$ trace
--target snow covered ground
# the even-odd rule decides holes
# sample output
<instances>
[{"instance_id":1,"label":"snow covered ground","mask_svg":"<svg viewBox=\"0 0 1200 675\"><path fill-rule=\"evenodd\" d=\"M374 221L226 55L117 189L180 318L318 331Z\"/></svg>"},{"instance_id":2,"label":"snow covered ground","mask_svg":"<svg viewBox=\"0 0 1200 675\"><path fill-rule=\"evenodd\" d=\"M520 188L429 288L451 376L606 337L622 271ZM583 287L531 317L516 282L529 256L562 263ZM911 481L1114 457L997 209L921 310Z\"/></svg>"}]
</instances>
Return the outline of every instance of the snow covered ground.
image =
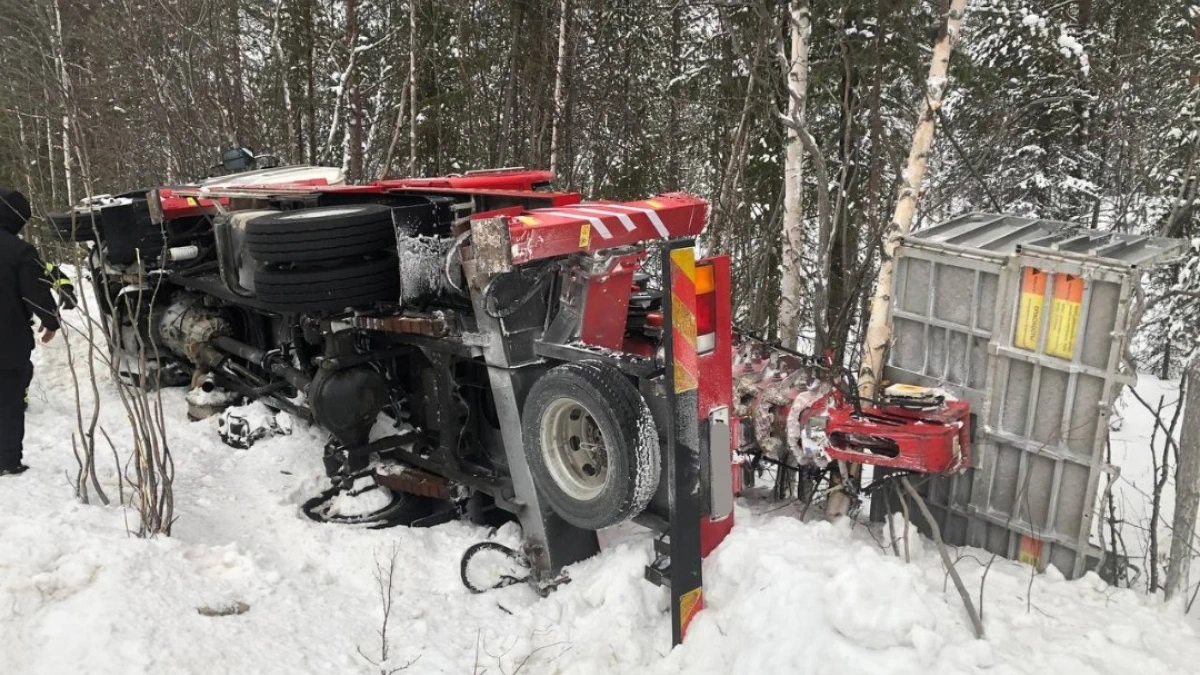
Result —
<instances>
[{"instance_id":1,"label":"snow covered ground","mask_svg":"<svg viewBox=\"0 0 1200 675\"><path fill-rule=\"evenodd\" d=\"M879 548L866 525L801 523L790 509L759 513L742 505L734 532L706 564L707 605L681 649L670 650L666 592L642 580L651 542L634 528L607 534L608 549L570 571L573 581L543 600L523 585L479 596L468 594L458 579L459 556L467 546L488 537L485 529L453 522L433 529L370 531L312 523L301 515L298 505L325 485L319 459L323 438L298 424L293 435L266 440L246 451L235 451L218 442L214 420L188 423L181 390L164 393L177 472L175 537L141 541L126 534L130 514L119 508L76 504L67 477L75 471L69 442L75 415L63 344L59 341L36 352L37 373L31 393L27 461L33 469L22 477L0 478L0 674L378 673L362 655L379 658L380 599L373 570L398 551L394 609L389 628L393 668L411 662L405 673L502 674L700 673L761 675L803 673L1196 673L1200 665L1200 637L1179 609L1130 591L1110 588L1093 576L1069 583L1052 571L1040 576L1015 563L996 561L987 575L982 602L988 640L974 640L967 617L930 544L914 539L912 565ZM102 423L119 444L127 431L111 383L104 382ZM986 554L964 549L959 567L977 601ZM198 610L237 606L249 607L239 616L204 616ZM112 496L117 486L111 461L102 461L103 484ZM504 529L496 536L512 544L517 533Z\"/></svg>"},{"instance_id":2,"label":"snow covered ground","mask_svg":"<svg viewBox=\"0 0 1200 675\"><path fill-rule=\"evenodd\" d=\"M1156 470L1161 464L1163 451L1167 448L1164 432L1154 433L1154 415L1127 390L1117 408L1118 425L1111 435L1112 463L1120 468L1120 475L1112 488L1118 517L1126 523L1121 532L1131 563L1142 570L1141 582L1146 585L1149 565L1149 525L1152 513L1152 496L1155 490ZM1180 401L1180 380L1163 380L1147 374L1141 374L1136 389L1144 403L1156 409L1162 404L1162 424L1169 426L1177 412ZM1159 537L1160 566L1165 568L1172 535L1170 528L1175 498L1174 472L1175 460L1172 453L1168 458L1170 468L1162 490L1162 517L1156 529ZM1197 570L1191 576L1193 584L1188 593L1190 597L1200 579L1200 563L1196 563ZM1179 429L1177 424L1174 433L1178 439Z\"/></svg>"}]
</instances>

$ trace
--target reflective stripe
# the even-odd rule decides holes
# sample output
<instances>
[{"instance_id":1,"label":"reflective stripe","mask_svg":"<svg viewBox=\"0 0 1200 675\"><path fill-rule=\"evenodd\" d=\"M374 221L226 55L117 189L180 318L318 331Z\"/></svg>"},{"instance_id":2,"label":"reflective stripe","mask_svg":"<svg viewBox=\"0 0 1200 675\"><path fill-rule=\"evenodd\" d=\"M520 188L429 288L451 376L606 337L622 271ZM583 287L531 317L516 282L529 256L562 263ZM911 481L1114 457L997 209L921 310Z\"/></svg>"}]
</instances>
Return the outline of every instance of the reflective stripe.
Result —
<instances>
[{"instance_id":1,"label":"reflective stripe","mask_svg":"<svg viewBox=\"0 0 1200 675\"><path fill-rule=\"evenodd\" d=\"M623 213L616 213L599 210L608 205L588 205L588 208L580 207L574 207L573 210L606 216L616 216L628 231L632 232L636 229L636 225L630 217Z\"/></svg>"},{"instance_id":2,"label":"reflective stripe","mask_svg":"<svg viewBox=\"0 0 1200 675\"><path fill-rule=\"evenodd\" d=\"M669 238L670 234L658 214L654 209L633 206L622 204L605 204L604 208L616 209L644 213L658 232L662 238Z\"/></svg>"},{"instance_id":3,"label":"reflective stripe","mask_svg":"<svg viewBox=\"0 0 1200 675\"><path fill-rule=\"evenodd\" d=\"M592 217L566 211L559 211L542 209L532 212L537 214L548 215L569 218L582 218L588 221L600 236L605 239L612 239L611 233L599 218Z\"/></svg>"}]
</instances>

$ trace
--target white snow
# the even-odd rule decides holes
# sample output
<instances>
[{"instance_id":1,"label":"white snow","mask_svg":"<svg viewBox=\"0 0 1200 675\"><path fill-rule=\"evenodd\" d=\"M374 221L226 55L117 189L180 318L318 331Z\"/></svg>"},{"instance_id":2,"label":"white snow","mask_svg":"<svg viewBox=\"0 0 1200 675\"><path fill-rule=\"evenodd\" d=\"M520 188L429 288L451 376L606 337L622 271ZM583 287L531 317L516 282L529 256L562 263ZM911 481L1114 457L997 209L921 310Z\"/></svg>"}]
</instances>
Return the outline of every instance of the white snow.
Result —
<instances>
[{"instance_id":1,"label":"white snow","mask_svg":"<svg viewBox=\"0 0 1200 675\"><path fill-rule=\"evenodd\" d=\"M392 501L392 492L384 487L372 487L375 481L369 477L362 477L355 481L350 491L343 492L335 496L328 506L326 514L330 516L351 517L362 516L379 511L389 505Z\"/></svg>"},{"instance_id":2,"label":"white snow","mask_svg":"<svg viewBox=\"0 0 1200 675\"><path fill-rule=\"evenodd\" d=\"M0 478L0 674L378 673L358 652L378 656L380 607L375 564L397 550L395 602L389 628L393 665L415 660L405 673L616 674L762 675L804 673L1194 673L1200 660L1200 637L1178 608L1132 591L1110 588L1093 575L1070 583L1054 571L1031 576L1030 568L971 549L955 552L965 582L983 611L987 640L977 640L931 544L913 538L909 565L877 544L888 540L886 528L850 523L800 522L791 508L738 506L738 526L705 565L706 610L698 615L682 648L670 650L667 592L642 579L652 555L649 534L631 525L602 533L605 552L570 569L572 581L543 599L524 585L473 596L459 582L459 557L470 544L489 538L487 529L456 522L429 529L367 530L313 523L300 514L299 505L326 486L319 460L325 436L298 422L292 436L267 438L245 452L218 443L215 419L187 423L183 390L162 393L176 470L174 537L142 541L127 535L126 524L137 516L120 508L77 504L63 475L75 472L69 437L76 415L63 345L58 341L35 351L37 373L31 390L26 475ZM101 383L102 423L125 454L129 439L112 383ZM117 489L111 459L100 457L102 483L112 497ZM199 611L239 607L249 608L236 616L204 616ZM517 529L509 526L495 535L505 545L517 545Z\"/></svg>"}]
</instances>

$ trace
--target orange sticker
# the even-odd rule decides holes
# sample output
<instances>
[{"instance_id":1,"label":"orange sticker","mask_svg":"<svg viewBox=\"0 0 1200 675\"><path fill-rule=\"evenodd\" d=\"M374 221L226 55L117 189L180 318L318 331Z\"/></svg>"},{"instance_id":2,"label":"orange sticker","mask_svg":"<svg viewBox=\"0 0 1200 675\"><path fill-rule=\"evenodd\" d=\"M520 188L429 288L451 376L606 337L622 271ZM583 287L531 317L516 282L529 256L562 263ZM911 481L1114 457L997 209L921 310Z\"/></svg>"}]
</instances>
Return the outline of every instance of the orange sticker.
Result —
<instances>
[{"instance_id":1,"label":"orange sticker","mask_svg":"<svg viewBox=\"0 0 1200 675\"><path fill-rule=\"evenodd\" d=\"M1021 541L1018 560L1023 563L1028 564L1036 568L1040 569L1044 545L1042 541L1028 536L1023 536Z\"/></svg>"}]
</instances>

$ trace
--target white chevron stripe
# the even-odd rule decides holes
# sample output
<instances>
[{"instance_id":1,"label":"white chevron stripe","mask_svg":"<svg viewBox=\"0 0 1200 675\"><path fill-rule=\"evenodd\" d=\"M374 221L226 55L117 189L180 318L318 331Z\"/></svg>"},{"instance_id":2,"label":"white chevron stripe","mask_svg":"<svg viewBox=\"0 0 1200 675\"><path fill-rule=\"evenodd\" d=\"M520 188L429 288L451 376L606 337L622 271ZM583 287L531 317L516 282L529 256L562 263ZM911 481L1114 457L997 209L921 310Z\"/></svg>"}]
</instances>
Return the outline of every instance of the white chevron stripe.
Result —
<instances>
[{"instance_id":1,"label":"white chevron stripe","mask_svg":"<svg viewBox=\"0 0 1200 675\"><path fill-rule=\"evenodd\" d=\"M573 210L606 216L616 216L624 226L626 230L631 232L636 229L636 225L630 217L624 213L600 210L610 205L605 204L601 205L593 205L589 204L586 208L581 206L573 207Z\"/></svg>"},{"instance_id":2,"label":"white chevron stripe","mask_svg":"<svg viewBox=\"0 0 1200 675\"><path fill-rule=\"evenodd\" d=\"M584 218L590 223L600 237L604 239L611 239L612 235L609 230L599 218L583 215L569 211L563 211L544 209L539 209L530 213L537 215L550 215L569 218Z\"/></svg>"},{"instance_id":3,"label":"white chevron stripe","mask_svg":"<svg viewBox=\"0 0 1200 675\"><path fill-rule=\"evenodd\" d=\"M670 234L656 211L649 208L639 207L622 204L604 204L605 208L624 210L628 212L636 212L645 213L661 237L665 238L669 238Z\"/></svg>"}]
</instances>

